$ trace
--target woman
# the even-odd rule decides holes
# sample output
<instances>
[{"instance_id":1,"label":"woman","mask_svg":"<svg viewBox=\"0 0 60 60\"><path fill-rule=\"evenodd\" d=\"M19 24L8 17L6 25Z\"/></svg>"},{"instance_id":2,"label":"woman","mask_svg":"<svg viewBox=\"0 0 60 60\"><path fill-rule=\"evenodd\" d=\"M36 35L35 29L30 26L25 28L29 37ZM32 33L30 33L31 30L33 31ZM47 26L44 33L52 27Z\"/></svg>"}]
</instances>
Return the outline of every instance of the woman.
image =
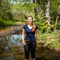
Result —
<instances>
[{"instance_id":1,"label":"woman","mask_svg":"<svg viewBox=\"0 0 60 60\"><path fill-rule=\"evenodd\" d=\"M29 54L29 50L31 50L31 54L32 60L35 60L35 55L36 45L36 41L38 37L38 26L34 24L33 25L33 20L32 16L29 16L27 19L27 24L26 24L23 26L22 39L25 52L25 60L28 60ZM36 32L36 38L35 35L35 30ZM26 37L25 34L25 32L26 33ZM25 39L24 37L25 36Z\"/></svg>"}]
</instances>

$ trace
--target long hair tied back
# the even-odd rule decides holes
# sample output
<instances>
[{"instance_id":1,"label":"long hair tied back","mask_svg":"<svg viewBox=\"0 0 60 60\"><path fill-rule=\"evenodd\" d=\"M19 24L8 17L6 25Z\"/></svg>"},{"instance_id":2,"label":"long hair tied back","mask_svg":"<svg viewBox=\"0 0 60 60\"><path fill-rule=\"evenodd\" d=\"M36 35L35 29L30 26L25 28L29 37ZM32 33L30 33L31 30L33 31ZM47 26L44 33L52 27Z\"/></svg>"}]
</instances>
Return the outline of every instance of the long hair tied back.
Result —
<instances>
[{"instance_id":1,"label":"long hair tied back","mask_svg":"<svg viewBox=\"0 0 60 60\"><path fill-rule=\"evenodd\" d=\"M35 27L36 27L34 23L33 22L33 21L32 22L32 32L35 31ZM28 16L28 17L32 17L32 20L33 20L33 17L32 16ZM28 25L28 22L25 23Z\"/></svg>"}]
</instances>

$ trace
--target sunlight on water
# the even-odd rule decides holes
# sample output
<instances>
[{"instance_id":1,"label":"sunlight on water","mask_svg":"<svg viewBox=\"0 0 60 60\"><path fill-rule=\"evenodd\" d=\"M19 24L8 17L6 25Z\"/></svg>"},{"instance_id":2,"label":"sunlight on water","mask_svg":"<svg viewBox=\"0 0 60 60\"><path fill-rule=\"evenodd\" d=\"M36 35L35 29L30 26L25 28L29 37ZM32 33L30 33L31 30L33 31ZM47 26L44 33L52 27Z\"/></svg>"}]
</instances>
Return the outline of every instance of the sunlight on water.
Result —
<instances>
[{"instance_id":1,"label":"sunlight on water","mask_svg":"<svg viewBox=\"0 0 60 60\"><path fill-rule=\"evenodd\" d=\"M6 36L6 38L9 42L8 41L9 45L9 46L14 45L18 45L22 44L22 34L18 35L16 35L10 36Z\"/></svg>"}]
</instances>

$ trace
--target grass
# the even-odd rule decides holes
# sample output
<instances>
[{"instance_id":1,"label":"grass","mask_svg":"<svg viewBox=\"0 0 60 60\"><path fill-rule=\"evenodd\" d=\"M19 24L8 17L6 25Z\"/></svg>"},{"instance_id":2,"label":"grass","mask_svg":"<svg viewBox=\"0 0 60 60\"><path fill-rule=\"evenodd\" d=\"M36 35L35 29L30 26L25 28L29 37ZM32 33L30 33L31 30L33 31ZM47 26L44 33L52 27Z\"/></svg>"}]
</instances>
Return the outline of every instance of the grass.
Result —
<instances>
[{"instance_id":1,"label":"grass","mask_svg":"<svg viewBox=\"0 0 60 60\"><path fill-rule=\"evenodd\" d=\"M40 34L40 32L37 40L37 42L39 42L45 43L45 46L49 46L50 48L54 48L52 47L59 49L60 49L60 34L57 30L57 32L53 32L49 33L45 32L44 34ZM60 30L59 29L59 31L60 31Z\"/></svg>"},{"instance_id":2,"label":"grass","mask_svg":"<svg viewBox=\"0 0 60 60\"><path fill-rule=\"evenodd\" d=\"M4 20L0 19L0 29L3 29L10 26L23 22L27 21L25 20L15 20L17 19L7 20L6 19Z\"/></svg>"}]
</instances>

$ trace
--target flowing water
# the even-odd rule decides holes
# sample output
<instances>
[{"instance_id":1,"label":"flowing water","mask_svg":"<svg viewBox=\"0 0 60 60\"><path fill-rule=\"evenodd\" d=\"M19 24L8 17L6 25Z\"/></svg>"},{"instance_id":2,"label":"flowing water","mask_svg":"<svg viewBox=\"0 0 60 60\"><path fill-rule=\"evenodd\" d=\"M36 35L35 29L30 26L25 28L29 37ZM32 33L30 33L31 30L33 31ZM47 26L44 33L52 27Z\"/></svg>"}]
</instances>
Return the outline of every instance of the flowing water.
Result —
<instances>
[{"instance_id":1,"label":"flowing water","mask_svg":"<svg viewBox=\"0 0 60 60\"><path fill-rule=\"evenodd\" d=\"M22 34L19 35L15 34L15 35L1 36L0 39L0 60L24 60L24 56L25 58L24 54L25 54L22 40ZM39 43L36 42L37 45L35 54L36 56L36 60L60 60L60 52L58 52L54 50L52 50L43 46L43 44ZM29 56L29 60L32 60L31 55L30 53Z\"/></svg>"}]
</instances>

